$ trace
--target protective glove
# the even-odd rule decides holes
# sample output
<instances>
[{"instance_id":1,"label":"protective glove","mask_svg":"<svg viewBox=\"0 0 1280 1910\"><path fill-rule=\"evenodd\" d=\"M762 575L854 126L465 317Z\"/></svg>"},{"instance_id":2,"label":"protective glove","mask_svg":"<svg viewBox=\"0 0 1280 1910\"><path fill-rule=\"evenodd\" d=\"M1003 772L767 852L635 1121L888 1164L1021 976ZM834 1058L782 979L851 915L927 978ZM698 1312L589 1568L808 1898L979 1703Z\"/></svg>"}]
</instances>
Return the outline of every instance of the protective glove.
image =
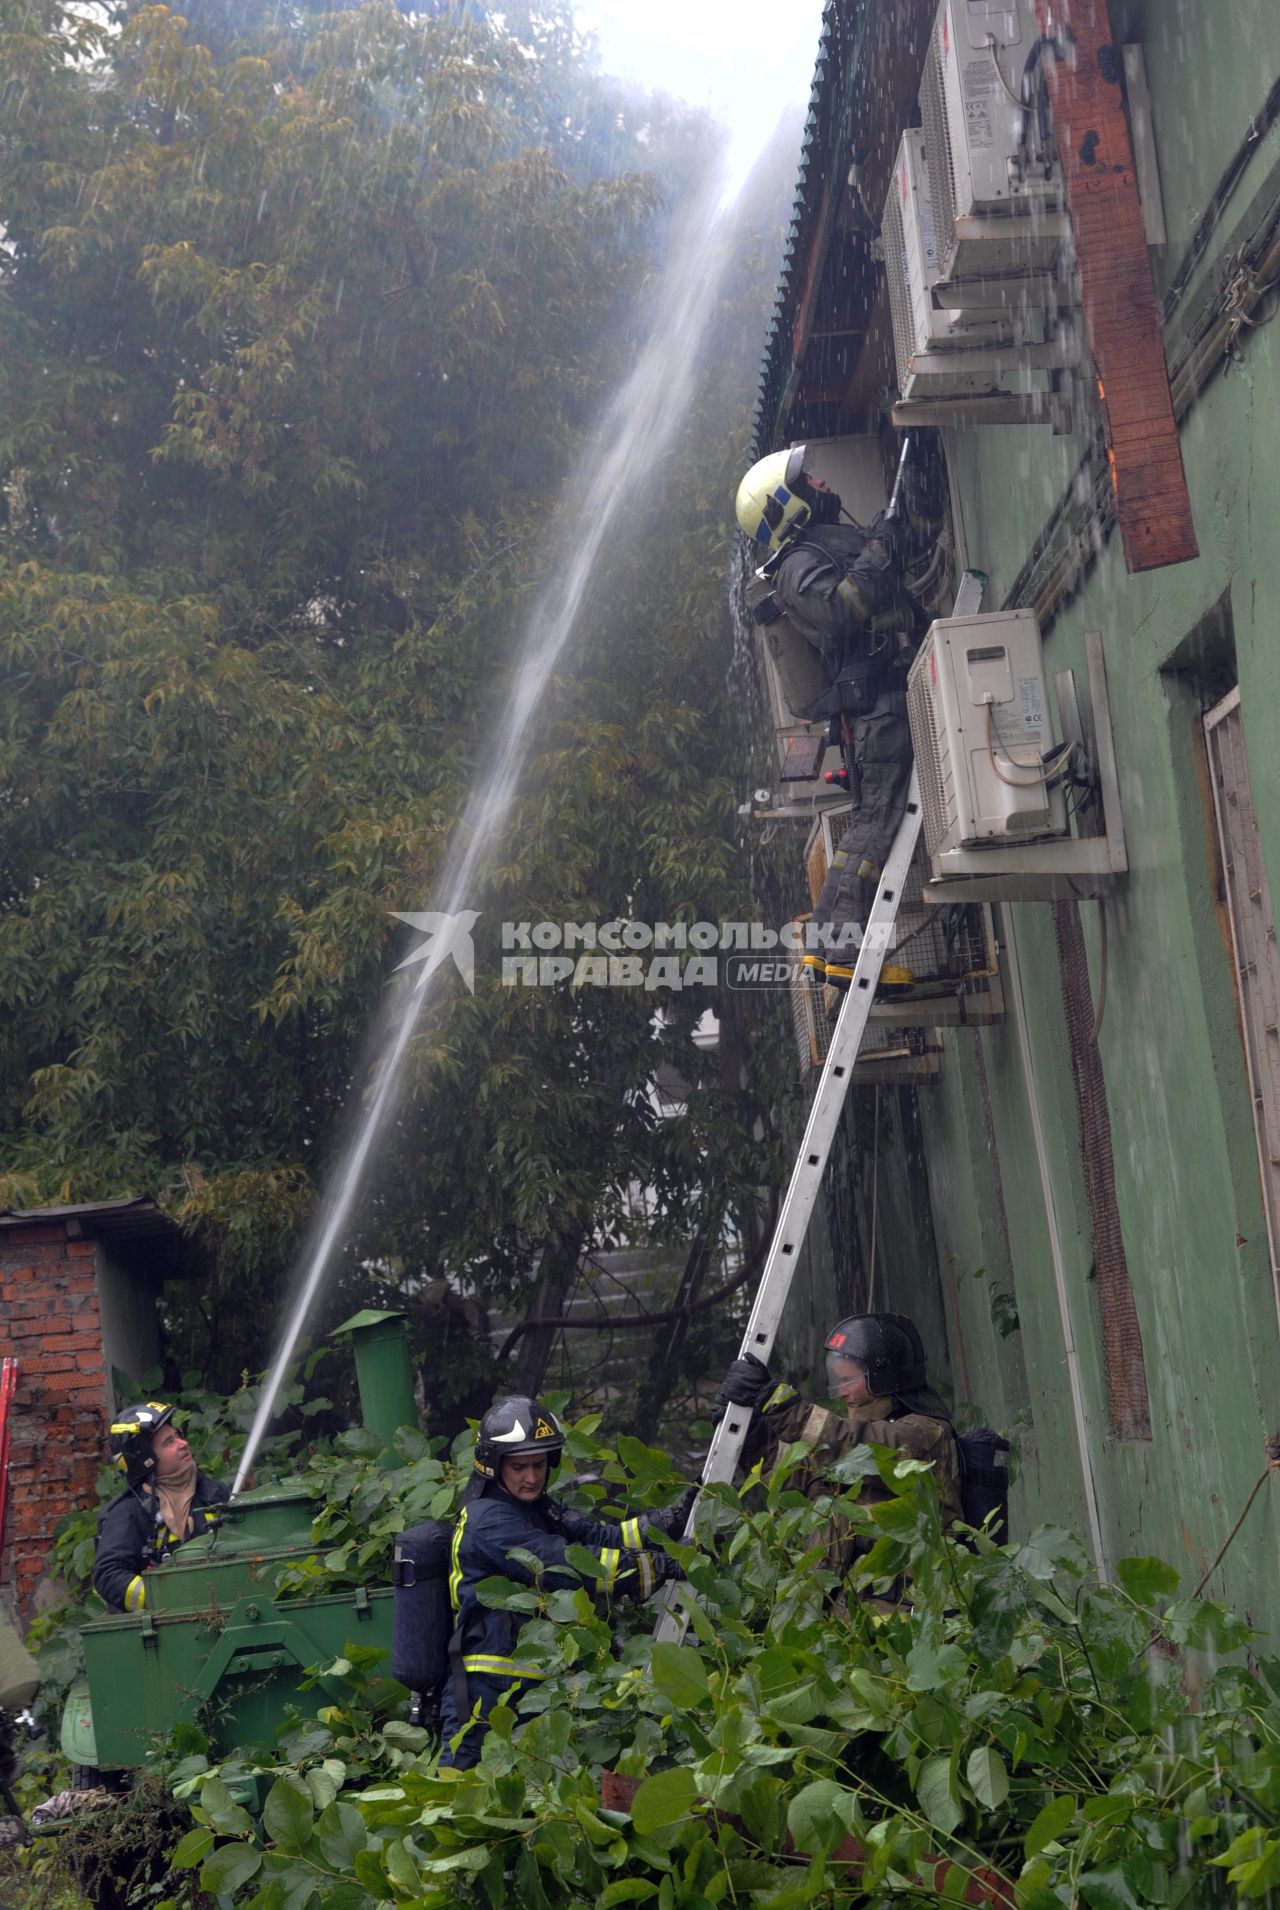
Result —
<instances>
[{"instance_id":1,"label":"protective glove","mask_svg":"<svg viewBox=\"0 0 1280 1910\"><path fill-rule=\"evenodd\" d=\"M653 1573L656 1586L680 1578L682 1574L682 1568L676 1558L657 1547L646 1550L646 1558Z\"/></svg>"},{"instance_id":2,"label":"protective glove","mask_svg":"<svg viewBox=\"0 0 1280 1910\"><path fill-rule=\"evenodd\" d=\"M668 1508L651 1511L644 1515L645 1529L660 1532L678 1541L683 1538L688 1518L697 1497L699 1488L691 1485L676 1503Z\"/></svg>"},{"instance_id":3,"label":"protective glove","mask_svg":"<svg viewBox=\"0 0 1280 1910\"><path fill-rule=\"evenodd\" d=\"M730 1365L713 1401L712 1421L717 1424L731 1405L755 1408L769 1391L772 1383L768 1368L754 1355L749 1353L734 1360Z\"/></svg>"}]
</instances>

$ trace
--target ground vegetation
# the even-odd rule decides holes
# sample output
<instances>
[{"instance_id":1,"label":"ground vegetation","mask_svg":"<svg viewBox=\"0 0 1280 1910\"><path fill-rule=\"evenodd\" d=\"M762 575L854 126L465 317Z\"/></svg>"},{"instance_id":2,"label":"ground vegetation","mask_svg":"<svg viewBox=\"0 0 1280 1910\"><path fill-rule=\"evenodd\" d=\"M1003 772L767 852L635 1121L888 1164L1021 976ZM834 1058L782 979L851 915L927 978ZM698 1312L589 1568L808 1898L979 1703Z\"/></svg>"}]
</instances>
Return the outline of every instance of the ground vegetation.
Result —
<instances>
[{"instance_id":1,"label":"ground vegetation","mask_svg":"<svg viewBox=\"0 0 1280 1910\"><path fill-rule=\"evenodd\" d=\"M651 1611L610 1612L596 1596L600 1565L583 1552L580 1591L489 1581L485 1597L527 1615L520 1645L547 1673L519 1710L498 1709L477 1771L442 1772L428 1735L407 1723L376 1655L353 1647L329 1673L345 1679L348 1698L286 1725L274 1750L247 1746L214 1770L197 1747L169 1775L195 1818L172 1860L205 1888L260 1909L386 1904L518 1906L821 1904L868 1910L940 1902L1097 1910L1224 1906L1267 1900L1280 1875L1275 1816L1280 1770L1280 1674L1235 1616L1182 1586L1174 1569L1153 1558L1125 1559L1103 1587L1071 1534L1046 1528L1013 1545L944 1535L929 1467L863 1450L842 1462L826 1496L806 1496L786 1470L703 1493L694 1545L674 1547L688 1577L686 1640L654 1646ZM678 1487L666 1456L631 1439L604 1449L587 1421L570 1435L571 1497L586 1507L660 1503ZM832 1522L869 1545L852 1579L839 1580L829 1565ZM466 1468L461 1451L436 1457L440 1477ZM875 1505L860 1496L869 1475L887 1494ZM256 1785L261 1814L235 1800ZM910 1597L890 1594L909 1575Z\"/></svg>"}]
</instances>

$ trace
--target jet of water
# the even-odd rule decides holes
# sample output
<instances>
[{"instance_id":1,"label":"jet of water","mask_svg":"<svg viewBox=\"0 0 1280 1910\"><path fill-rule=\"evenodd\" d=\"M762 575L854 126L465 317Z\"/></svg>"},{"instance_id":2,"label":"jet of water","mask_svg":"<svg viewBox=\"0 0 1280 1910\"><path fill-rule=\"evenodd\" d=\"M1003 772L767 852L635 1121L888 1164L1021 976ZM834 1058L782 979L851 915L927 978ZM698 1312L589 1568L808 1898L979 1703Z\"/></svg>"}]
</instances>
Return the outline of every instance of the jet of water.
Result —
<instances>
[{"instance_id":1,"label":"jet of water","mask_svg":"<svg viewBox=\"0 0 1280 1910\"><path fill-rule=\"evenodd\" d=\"M710 193L677 226L659 286L650 334L629 375L602 417L569 488L567 548L528 622L508 703L499 720L505 748L495 774L490 764L467 800L443 874L436 913L453 917L463 908L505 823L533 743L533 722L548 684L578 621L600 558L625 531L630 504L648 486L691 401L701 341L708 331L719 286L730 257L730 206ZM305 1324L349 1221L379 1139L400 1098L406 1051L452 945L448 932L438 933L417 975L402 981L392 998L368 1096L338 1168L237 1471L233 1491L239 1492L250 1470Z\"/></svg>"}]
</instances>

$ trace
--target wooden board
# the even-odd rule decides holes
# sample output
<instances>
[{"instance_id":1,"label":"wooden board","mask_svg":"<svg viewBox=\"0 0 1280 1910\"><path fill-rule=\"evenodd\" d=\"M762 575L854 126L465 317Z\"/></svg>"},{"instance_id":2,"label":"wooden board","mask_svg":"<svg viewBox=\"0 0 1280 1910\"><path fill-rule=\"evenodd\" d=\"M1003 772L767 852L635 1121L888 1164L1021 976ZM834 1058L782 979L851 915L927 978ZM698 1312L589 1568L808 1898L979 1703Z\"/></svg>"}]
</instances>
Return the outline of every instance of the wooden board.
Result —
<instances>
[{"instance_id":1,"label":"wooden board","mask_svg":"<svg viewBox=\"0 0 1280 1910\"><path fill-rule=\"evenodd\" d=\"M1128 570L1144 571L1194 559L1198 552L1169 383L1122 90L1122 56L1103 0L1036 0L1041 32L1066 31L1073 57L1043 56L1054 126L1074 232L1085 326L1106 426L1117 519Z\"/></svg>"}]
</instances>

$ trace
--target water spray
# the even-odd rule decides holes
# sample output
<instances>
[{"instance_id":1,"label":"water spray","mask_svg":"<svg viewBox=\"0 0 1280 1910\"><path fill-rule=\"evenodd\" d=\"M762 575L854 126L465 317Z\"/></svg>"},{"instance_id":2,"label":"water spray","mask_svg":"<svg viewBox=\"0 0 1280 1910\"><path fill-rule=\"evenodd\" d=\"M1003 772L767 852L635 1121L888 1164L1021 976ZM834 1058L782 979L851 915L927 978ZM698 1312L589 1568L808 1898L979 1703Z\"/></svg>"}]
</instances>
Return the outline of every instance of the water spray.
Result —
<instances>
[{"instance_id":1,"label":"water spray","mask_svg":"<svg viewBox=\"0 0 1280 1910\"><path fill-rule=\"evenodd\" d=\"M620 391L605 412L567 493L572 542L535 607L524 636L522 654L499 726L508 745L497 772L468 797L442 878L439 914L455 917L467 902L511 808L531 747L531 722L577 623L598 561L623 523L635 494L651 486L651 473L688 412L701 341L707 333L720 282L731 257L728 204L712 192L681 221L661 280L651 334ZM365 1181L377 1142L402 1094L405 1057L438 973L449 958L451 941L442 931L413 982L402 980L388 1011L368 1098L335 1175L334 1189L303 1271L284 1334L268 1374L232 1488L240 1492L276 1405L285 1374Z\"/></svg>"}]
</instances>

